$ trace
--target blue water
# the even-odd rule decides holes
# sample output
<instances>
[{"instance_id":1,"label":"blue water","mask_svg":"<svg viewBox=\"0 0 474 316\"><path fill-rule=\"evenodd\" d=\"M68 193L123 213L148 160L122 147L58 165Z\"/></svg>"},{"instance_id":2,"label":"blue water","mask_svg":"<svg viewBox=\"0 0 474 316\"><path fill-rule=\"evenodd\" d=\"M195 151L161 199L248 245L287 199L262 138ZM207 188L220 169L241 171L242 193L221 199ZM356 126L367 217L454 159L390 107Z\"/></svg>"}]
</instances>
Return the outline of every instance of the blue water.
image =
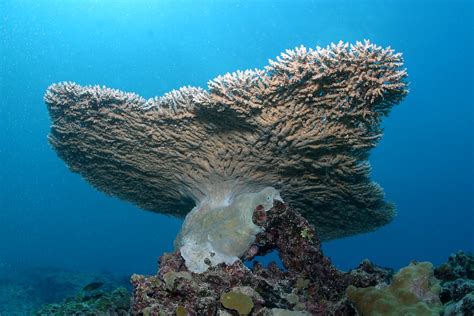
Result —
<instances>
[{"instance_id":1,"label":"blue water","mask_svg":"<svg viewBox=\"0 0 474 316\"><path fill-rule=\"evenodd\" d=\"M459 249L474 251L474 188L473 73L474 10L472 1L336 1L122 1L114 0L92 1L3 1L0 6L0 168L0 261L20 266L53 266L94 272L105 271L120 273L155 273L157 256L172 249L172 242L180 226L180 220L140 210L135 206L98 192L76 174L71 173L46 142L50 121L42 97L49 84L61 81L74 81L81 84L99 84L137 93L148 98L185 85L206 86L206 82L218 75L239 69L261 68L282 51L302 44L309 47L324 46L334 41L353 41L368 39L379 45L390 46L404 54L410 82L410 94L384 122L385 136L370 158L373 168L373 177L385 190L388 199L396 203L398 215L392 223L373 233L325 243L324 250L340 268L348 269L367 257L379 264L399 268L414 259L442 263L450 253Z\"/></svg>"}]
</instances>

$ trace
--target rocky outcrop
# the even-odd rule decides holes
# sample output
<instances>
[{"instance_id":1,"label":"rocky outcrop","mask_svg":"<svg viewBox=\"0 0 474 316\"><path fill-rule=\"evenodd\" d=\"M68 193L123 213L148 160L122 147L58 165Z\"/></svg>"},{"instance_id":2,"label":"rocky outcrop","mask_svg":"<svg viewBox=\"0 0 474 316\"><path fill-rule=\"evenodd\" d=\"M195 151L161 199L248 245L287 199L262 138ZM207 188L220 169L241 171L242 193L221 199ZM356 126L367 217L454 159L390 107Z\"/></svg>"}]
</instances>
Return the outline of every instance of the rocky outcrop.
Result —
<instances>
[{"instance_id":1,"label":"rocky outcrop","mask_svg":"<svg viewBox=\"0 0 474 316\"><path fill-rule=\"evenodd\" d=\"M348 285L363 286L386 284L390 278L391 270L378 268L366 260L358 268L349 272L343 272L336 269L328 258L323 255L319 238L313 226L297 212L283 203L275 201L274 206L267 213L256 207L252 221L263 229L242 259L231 265L222 264L215 267L210 267L206 272L198 274L188 271L179 252L163 255L160 259L159 272L153 276L133 275L132 280L134 290L132 304L132 313L138 313L192 315L223 315L227 313L233 315L278 315L284 312L292 312L296 315L310 315L355 314L354 308L345 300L345 291ZM268 267L264 267L255 261L252 269L247 268L242 260L252 260L256 257L277 249L284 267L271 263Z\"/></svg>"}]
</instances>

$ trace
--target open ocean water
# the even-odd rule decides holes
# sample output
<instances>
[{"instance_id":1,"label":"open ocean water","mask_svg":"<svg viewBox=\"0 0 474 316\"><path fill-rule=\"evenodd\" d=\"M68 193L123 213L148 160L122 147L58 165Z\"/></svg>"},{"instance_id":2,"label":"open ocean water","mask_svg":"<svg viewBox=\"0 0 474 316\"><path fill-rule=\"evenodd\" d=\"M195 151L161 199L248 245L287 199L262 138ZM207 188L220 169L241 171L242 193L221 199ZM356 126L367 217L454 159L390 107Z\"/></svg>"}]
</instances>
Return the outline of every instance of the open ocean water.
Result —
<instances>
[{"instance_id":1,"label":"open ocean water","mask_svg":"<svg viewBox=\"0 0 474 316\"><path fill-rule=\"evenodd\" d=\"M63 299L50 293L60 291L38 271L73 271L75 280L93 280L92 274L114 275L114 282L133 273L155 274L158 256L173 249L173 241L181 226L182 220L141 210L133 205L97 191L77 174L73 174L48 144L47 137L51 123L42 97L50 84L63 81L73 81L83 85L96 84L133 92L147 98L187 85L207 88L207 81L221 74L238 70L261 68L285 50L302 45L308 47L325 46L341 40L352 43L366 39L383 47L389 46L403 54L408 75L410 93L383 121L384 137L371 154L372 178L383 187L388 200L396 203L397 215L393 222L374 232L324 243L323 250L340 269L350 269L366 257L380 265L398 269L413 260L430 261L437 266L456 250L474 251L474 1L230 1L181 1L111 0L53 1L1 0L0 5L0 283L20 281L19 292L34 283L30 295L37 298L33 305ZM0 284L0 315L2 298L16 291L13 286L6 290Z\"/></svg>"}]
</instances>

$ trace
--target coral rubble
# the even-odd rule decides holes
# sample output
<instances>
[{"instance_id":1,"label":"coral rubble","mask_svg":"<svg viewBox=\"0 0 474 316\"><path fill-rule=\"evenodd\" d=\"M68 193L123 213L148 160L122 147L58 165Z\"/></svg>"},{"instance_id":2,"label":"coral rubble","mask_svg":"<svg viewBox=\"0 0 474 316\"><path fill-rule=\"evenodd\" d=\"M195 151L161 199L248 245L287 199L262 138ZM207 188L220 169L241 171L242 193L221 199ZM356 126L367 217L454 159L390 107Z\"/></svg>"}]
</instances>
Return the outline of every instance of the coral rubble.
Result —
<instances>
[{"instance_id":1,"label":"coral rubble","mask_svg":"<svg viewBox=\"0 0 474 316\"><path fill-rule=\"evenodd\" d=\"M69 297L60 303L47 304L37 311L35 315L39 316L46 315L50 316L73 315L97 315L124 316L129 315L130 301L130 294L125 288L121 287L109 292L105 292L101 290L87 291L82 290L75 297Z\"/></svg>"}]
</instances>

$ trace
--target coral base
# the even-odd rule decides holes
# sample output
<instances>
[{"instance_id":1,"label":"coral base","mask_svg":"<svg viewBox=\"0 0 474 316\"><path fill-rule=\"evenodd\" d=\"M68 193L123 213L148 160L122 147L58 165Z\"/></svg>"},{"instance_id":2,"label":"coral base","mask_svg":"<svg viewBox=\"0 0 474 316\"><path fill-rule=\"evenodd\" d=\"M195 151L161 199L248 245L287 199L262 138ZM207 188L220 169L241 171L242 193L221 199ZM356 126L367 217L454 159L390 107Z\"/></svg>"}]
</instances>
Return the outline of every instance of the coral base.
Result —
<instances>
[{"instance_id":1,"label":"coral base","mask_svg":"<svg viewBox=\"0 0 474 316\"><path fill-rule=\"evenodd\" d=\"M366 260L358 268L349 272L343 272L336 269L322 252L320 242L315 230L301 215L287 205L276 201L268 212L261 212L257 206L253 218L254 223L264 228L263 232L259 234L243 259L249 260L258 255L263 255L277 248L285 270L272 263L266 268L255 261L252 269L247 268L240 260L231 265L222 264L215 267L210 267L208 271L198 274L188 271L179 252L163 255L160 259L159 270L156 276L132 275L132 282L134 289L132 305L132 312L156 315L164 314L193 315L233 314L275 315L291 311L296 315L306 315L355 314L354 308L345 300L345 290L350 285L361 287L381 285L389 282L392 271L378 268Z\"/></svg>"}]
</instances>

